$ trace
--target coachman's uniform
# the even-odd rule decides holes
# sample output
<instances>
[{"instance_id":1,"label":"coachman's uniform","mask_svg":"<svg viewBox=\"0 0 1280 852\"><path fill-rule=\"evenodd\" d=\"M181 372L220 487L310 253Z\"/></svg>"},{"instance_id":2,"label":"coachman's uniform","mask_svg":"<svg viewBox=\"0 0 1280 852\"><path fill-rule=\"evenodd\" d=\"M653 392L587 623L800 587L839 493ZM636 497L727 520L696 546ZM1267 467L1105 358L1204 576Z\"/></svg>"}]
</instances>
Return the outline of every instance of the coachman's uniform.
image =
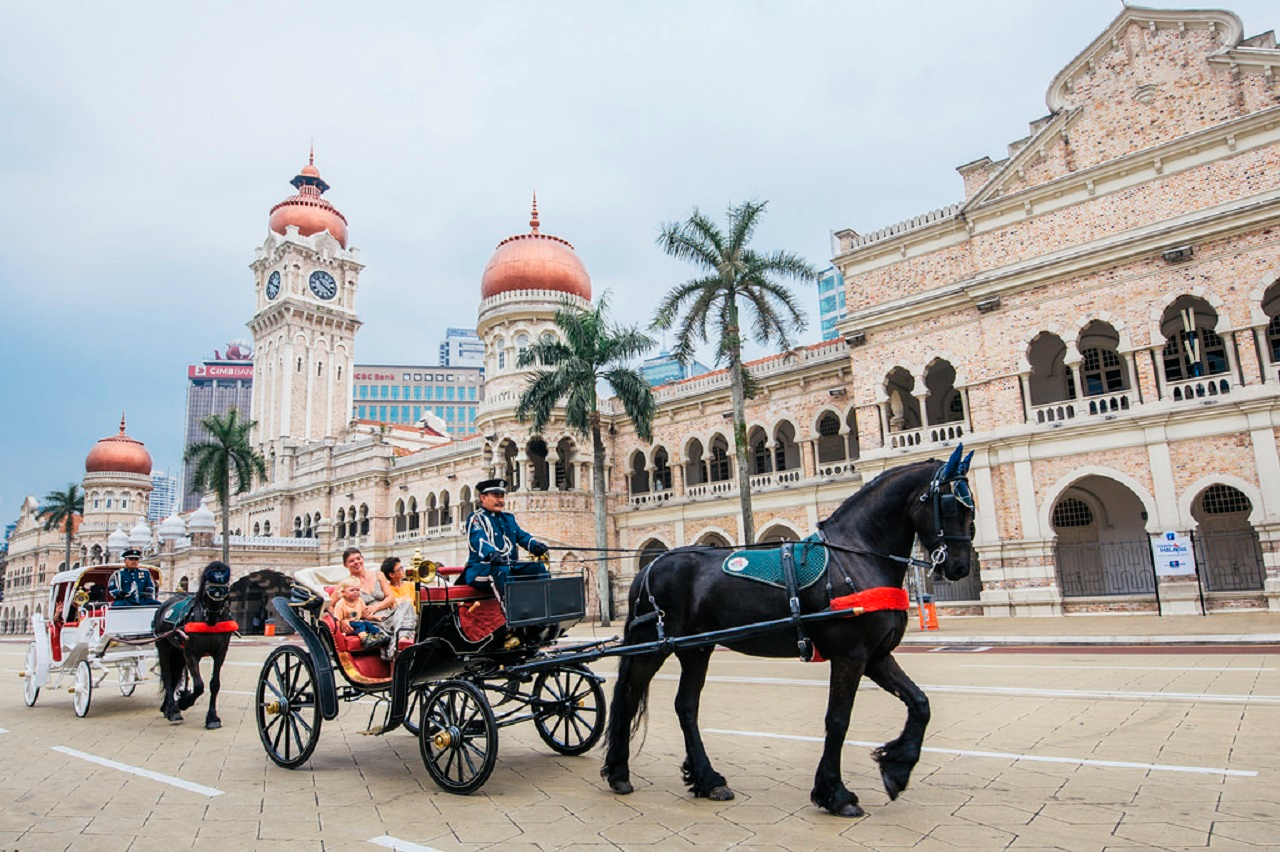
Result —
<instances>
[{"instance_id":1,"label":"coachman's uniform","mask_svg":"<svg viewBox=\"0 0 1280 852\"><path fill-rule=\"evenodd\" d=\"M467 528L469 547L469 557L464 570L463 581L469 585L478 577L491 576L501 594L511 577L545 576L549 573L543 564L536 562L517 562L519 546L536 556L546 553L547 547L520 528L512 513L487 510L480 506L469 518ZM479 484L477 491L482 494L487 490L505 491L505 483L501 480L487 480Z\"/></svg>"},{"instance_id":2,"label":"coachman's uniform","mask_svg":"<svg viewBox=\"0 0 1280 852\"><path fill-rule=\"evenodd\" d=\"M155 599L156 589L153 576L148 568L126 566L113 573L108 582L107 591L115 606L133 606L158 605L159 601ZM122 555L128 559L139 558L141 554L137 551L129 550Z\"/></svg>"}]
</instances>

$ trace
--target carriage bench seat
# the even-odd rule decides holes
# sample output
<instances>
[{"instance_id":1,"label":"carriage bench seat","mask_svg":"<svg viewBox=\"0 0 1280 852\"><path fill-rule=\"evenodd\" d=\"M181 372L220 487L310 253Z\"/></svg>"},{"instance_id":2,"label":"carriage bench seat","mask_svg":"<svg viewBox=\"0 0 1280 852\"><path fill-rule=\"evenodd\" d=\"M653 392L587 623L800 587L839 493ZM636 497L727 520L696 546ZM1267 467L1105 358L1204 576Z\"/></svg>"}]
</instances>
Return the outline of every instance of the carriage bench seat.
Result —
<instances>
[{"instance_id":1,"label":"carriage bench seat","mask_svg":"<svg viewBox=\"0 0 1280 852\"><path fill-rule=\"evenodd\" d=\"M322 622L332 638L335 647L338 651L354 655L367 654L375 654L380 650L380 646L372 648L364 648L358 636L351 634L342 634L331 614L327 613L322 617ZM412 637L402 636L397 643L398 649L402 650L412 645L413 641Z\"/></svg>"}]
</instances>

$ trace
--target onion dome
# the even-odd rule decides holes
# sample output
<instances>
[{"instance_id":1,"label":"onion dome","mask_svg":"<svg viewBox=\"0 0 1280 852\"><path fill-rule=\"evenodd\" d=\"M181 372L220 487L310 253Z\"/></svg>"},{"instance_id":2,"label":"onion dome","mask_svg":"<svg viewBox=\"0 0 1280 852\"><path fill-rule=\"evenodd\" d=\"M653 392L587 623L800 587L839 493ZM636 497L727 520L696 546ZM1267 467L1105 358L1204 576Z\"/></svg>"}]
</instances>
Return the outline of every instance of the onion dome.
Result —
<instances>
[{"instance_id":1,"label":"onion dome","mask_svg":"<svg viewBox=\"0 0 1280 852\"><path fill-rule=\"evenodd\" d=\"M309 236L326 231L337 240L343 248L347 248L347 219L321 195L330 188L314 165L314 154L312 150L308 163L291 182L299 193L279 203L270 210L269 227L273 232L284 235L288 226L295 225L302 236Z\"/></svg>"},{"instance_id":2,"label":"onion dome","mask_svg":"<svg viewBox=\"0 0 1280 852\"><path fill-rule=\"evenodd\" d=\"M170 541L182 538L187 535L187 528L185 522L175 513L162 521L158 529L158 536L163 541Z\"/></svg>"},{"instance_id":3,"label":"onion dome","mask_svg":"<svg viewBox=\"0 0 1280 852\"><path fill-rule=\"evenodd\" d=\"M149 476L152 469L152 458L143 444L125 434L125 418L123 413L118 434L98 440L85 459L85 469L87 473L109 472L116 473L129 473Z\"/></svg>"},{"instance_id":4,"label":"onion dome","mask_svg":"<svg viewBox=\"0 0 1280 852\"><path fill-rule=\"evenodd\" d=\"M108 551L113 554L118 555L129 546L129 536L118 524L116 529L110 534L107 541Z\"/></svg>"},{"instance_id":5,"label":"onion dome","mask_svg":"<svg viewBox=\"0 0 1280 852\"><path fill-rule=\"evenodd\" d=\"M140 517L138 522L131 530L128 537L128 544L132 547L143 549L149 548L152 543L152 532L145 519Z\"/></svg>"},{"instance_id":6,"label":"onion dome","mask_svg":"<svg viewBox=\"0 0 1280 852\"><path fill-rule=\"evenodd\" d=\"M485 299L509 291L557 291L591 300L591 283L587 270L570 243L561 238L540 233L535 193L533 202L529 233L510 237L500 242L484 271L481 286L481 298Z\"/></svg>"},{"instance_id":7,"label":"onion dome","mask_svg":"<svg viewBox=\"0 0 1280 852\"><path fill-rule=\"evenodd\" d=\"M192 513L189 519L187 527L190 534L207 533L212 533L216 530L215 516L203 499L199 508Z\"/></svg>"}]
</instances>

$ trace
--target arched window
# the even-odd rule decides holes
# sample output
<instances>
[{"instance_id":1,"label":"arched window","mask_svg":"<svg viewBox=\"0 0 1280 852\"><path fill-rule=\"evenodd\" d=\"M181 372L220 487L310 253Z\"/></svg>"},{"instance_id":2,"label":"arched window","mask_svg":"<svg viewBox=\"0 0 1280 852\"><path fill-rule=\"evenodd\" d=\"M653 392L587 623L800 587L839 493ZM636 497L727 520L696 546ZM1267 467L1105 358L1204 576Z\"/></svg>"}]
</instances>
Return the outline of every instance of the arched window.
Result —
<instances>
[{"instance_id":1,"label":"arched window","mask_svg":"<svg viewBox=\"0 0 1280 852\"><path fill-rule=\"evenodd\" d=\"M644 569L662 554L668 551L668 547L664 543L659 540L654 539L647 542L641 546L638 561L638 570Z\"/></svg>"},{"instance_id":2,"label":"arched window","mask_svg":"<svg viewBox=\"0 0 1280 852\"><path fill-rule=\"evenodd\" d=\"M686 486L692 486L702 484L708 481L708 475L703 446L700 440L694 439L689 444L686 452L685 473L685 480Z\"/></svg>"},{"instance_id":3,"label":"arched window","mask_svg":"<svg viewBox=\"0 0 1280 852\"><path fill-rule=\"evenodd\" d=\"M823 413L818 422L818 428L817 457L820 464L837 462L845 459L844 441L840 433L840 422L838 416L833 412L828 411Z\"/></svg>"},{"instance_id":4,"label":"arched window","mask_svg":"<svg viewBox=\"0 0 1280 852\"><path fill-rule=\"evenodd\" d=\"M361 504L359 512L359 535L364 536L369 535L370 529L370 525L369 510L367 504Z\"/></svg>"},{"instance_id":5,"label":"arched window","mask_svg":"<svg viewBox=\"0 0 1280 852\"><path fill-rule=\"evenodd\" d=\"M761 427L753 427L748 434L748 441L750 468L750 474L755 475L773 472L772 460L767 435Z\"/></svg>"},{"instance_id":6,"label":"arched window","mask_svg":"<svg viewBox=\"0 0 1280 852\"><path fill-rule=\"evenodd\" d=\"M1204 299L1188 296L1181 296L1173 302L1165 312L1161 325L1161 331L1166 340L1163 357L1166 379L1176 381L1226 373L1228 365L1225 343L1215 330L1219 319L1217 313Z\"/></svg>"},{"instance_id":7,"label":"arched window","mask_svg":"<svg viewBox=\"0 0 1280 852\"><path fill-rule=\"evenodd\" d=\"M303 538L303 524L301 516L295 516L294 527L294 538Z\"/></svg>"},{"instance_id":8,"label":"arched window","mask_svg":"<svg viewBox=\"0 0 1280 852\"><path fill-rule=\"evenodd\" d=\"M925 370L925 384L927 389L928 423L935 425L963 420L963 402L959 392L955 387L956 371L951 363L943 359L935 359Z\"/></svg>"},{"instance_id":9,"label":"arched window","mask_svg":"<svg viewBox=\"0 0 1280 852\"><path fill-rule=\"evenodd\" d=\"M574 475L574 463L576 455L576 446L572 439L565 437L558 442L556 450L557 456L554 466L554 489L564 491L573 490L575 486Z\"/></svg>"},{"instance_id":10,"label":"arched window","mask_svg":"<svg viewBox=\"0 0 1280 852\"><path fill-rule=\"evenodd\" d=\"M785 420L778 424L774 431L774 437L773 462L774 470L779 472L791 470L797 470L801 468L800 450L795 438L795 426L790 422Z\"/></svg>"},{"instance_id":11,"label":"arched window","mask_svg":"<svg viewBox=\"0 0 1280 852\"><path fill-rule=\"evenodd\" d=\"M653 460L654 468L652 476L653 488L656 491L672 490L672 471L670 467L668 454L664 447L658 447L653 452Z\"/></svg>"},{"instance_id":12,"label":"arched window","mask_svg":"<svg viewBox=\"0 0 1280 852\"><path fill-rule=\"evenodd\" d=\"M1268 354L1272 364L1280 364L1280 280L1276 280L1267 290L1262 301L1262 310L1269 320L1265 330L1265 343L1264 348Z\"/></svg>"},{"instance_id":13,"label":"arched window","mask_svg":"<svg viewBox=\"0 0 1280 852\"><path fill-rule=\"evenodd\" d=\"M1060 501L1054 508L1052 519L1053 526L1057 529L1079 527L1088 527L1094 523L1093 514L1088 505L1082 500L1068 497Z\"/></svg>"},{"instance_id":14,"label":"arched window","mask_svg":"<svg viewBox=\"0 0 1280 852\"><path fill-rule=\"evenodd\" d=\"M503 370L506 366L506 362L505 341L503 337L497 337L494 342L494 348L496 352L497 362L497 370Z\"/></svg>"},{"instance_id":15,"label":"arched window","mask_svg":"<svg viewBox=\"0 0 1280 852\"><path fill-rule=\"evenodd\" d=\"M1031 369L1028 379L1030 402L1035 406L1074 399L1076 395L1075 383L1071 371L1065 365L1067 347L1061 338L1049 332L1041 332L1032 342L1027 351L1027 356Z\"/></svg>"},{"instance_id":16,"label":"arched window","mask_svg":"<svg viewBox=\"0 0 1280 852\"><path fill-rule=\"evenodd\" d=\"M261 527L259 522L255 522L253 528L253 536L257 537L261 535Z\"/></svg>"},{"instance_id":17,"label":"arched window","mask_svg":"<svg viewBox=\"0 0 1280 852\"><path fill-rule=\"evenodd\" d=\"M548 451L546 442L540 438L533 438L527 443L526 450L530 471L530 490L543 491L549 490L549 480Z\"/></svg>"},{"instance_id":18,"label":"arched window","mask_svg":"<svg viewBox=\"0 0 1280 852\"><path fill-rule=\"evenodd\" d=\"M406 505L404 499L396 500L394 518L395 533L403 533L408 531L408 518L406 514Z\"/></svg>"},{"instance_id":19,"label":"arched window","mask_svg":"<svg viewBox=\"0 0 1280 852\"><path fill-rule=\"evenodd\" d=\"M717 435L712 442L708 469L709 481L713 482L730 480L731 468L728 452L728 442L723 436Z\"/></svg>"},{"instance_id":20,"label":"arched window","mask_svg":"<svg viewBox=\"0 0 1280 852\"><path fill-rule=\"evenodd\" d=\"M631 494L642 494L650 492L650 484L646 461L643 452L637 450L632 455L631 459L629 481Z\"/></svg>"},{"instance_id":21,"label":"arched window","mask_svg":"<svg viewBox=\"0 0 1280 852\"><path fill-rule=\"evenodd\" d=\"M268 520L263 522L263 535L269 537L271 536L271 524L270 520Z\"/></svg>"},{"instance_id":22,"label":"arched window","mask_svg":"<svg viewBox=\"0 0 1280 852\"><path fill-rule=\"evenodd\" d=\"M887 422L890 433L919 429L922 424L918 401L914 394L915 380L911 373L900 367L896 367L887 375L884 385L887 399Z\"/></svg>"},{"instance_id":23,"label":"arched window","mask_svg":"<svg viewBox=\"0 0 1280 852\"><path fill-rule=\"evenodd\" d=\"M415 497L411 497L408 502L407 507L407 529L411 532L419 531L420 526L420 515L418 509L418 504Z\"/></svg>"},{"instance_id":24,"label":"arched window","mask_svg":"<svg viewBox=\"0 0 1280 852\"><path fill-rule=\"evenodd\" d=\"M442 526L447 526L452 524L452 514L450 502L450 495L448 491L443 491L440 496L440 517Z\"/></svg>"}]
</instances>

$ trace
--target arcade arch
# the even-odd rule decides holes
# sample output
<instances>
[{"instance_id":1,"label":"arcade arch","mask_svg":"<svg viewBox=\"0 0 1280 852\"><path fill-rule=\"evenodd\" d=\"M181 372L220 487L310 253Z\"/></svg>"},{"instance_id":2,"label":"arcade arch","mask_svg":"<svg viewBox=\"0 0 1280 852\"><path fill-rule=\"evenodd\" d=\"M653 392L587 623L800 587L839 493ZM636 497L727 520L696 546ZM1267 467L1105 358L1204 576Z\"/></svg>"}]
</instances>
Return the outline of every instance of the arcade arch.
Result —
<instances>
[{"instance_id":1,"label":"arcade arch","mask_svg":"<svg viewBox=\"0 0 1280 852\"><path fill-rule=\"evenodd\" d=\"M1126 485L1105 475L1089 474L1073 482L1058 495L1050 514L1050 524L1055 537L1055 566L1058 583L1064 597L1154 594L1155 590L1150 541L1146 530L1147 514L1142 500Z\"/></svg>"}]
</instances>

